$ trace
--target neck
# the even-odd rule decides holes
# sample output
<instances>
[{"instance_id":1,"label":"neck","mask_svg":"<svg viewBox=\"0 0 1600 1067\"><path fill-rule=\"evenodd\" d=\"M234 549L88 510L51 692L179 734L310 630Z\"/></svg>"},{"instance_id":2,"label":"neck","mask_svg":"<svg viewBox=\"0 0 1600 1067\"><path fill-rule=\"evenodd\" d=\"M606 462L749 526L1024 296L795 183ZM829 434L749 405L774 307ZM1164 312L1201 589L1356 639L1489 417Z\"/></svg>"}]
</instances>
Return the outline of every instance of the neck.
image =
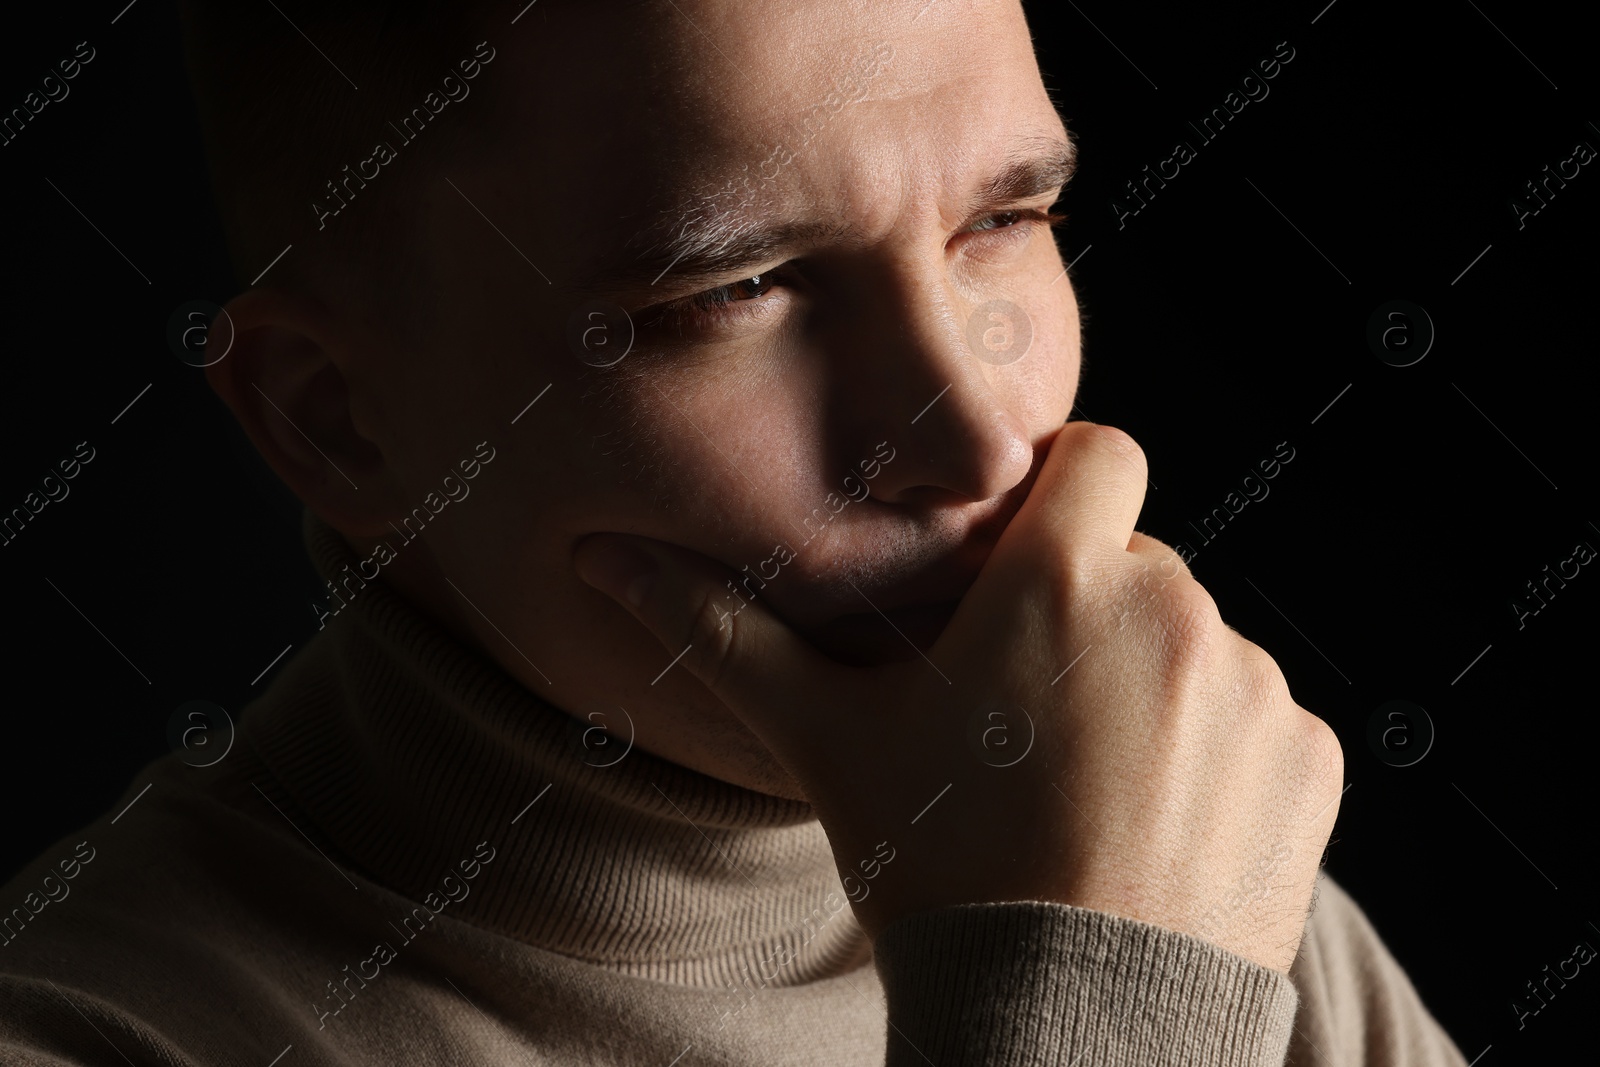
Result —
<instances>
[{"instance_id":1,"label":"neck","mask_svg":"<svg viewBox=\"0 0 1600 1067\"><path fill-rule=\"evenodd\" d=\"M240 729L267 788L334 862L423 904L521 942L646 977L694 985L738 986L778 958L794 958L769 984L804 982L858 967L871 948L847 907L827 839L808 804L731 785L628 745L626 723L587 724L548 704L492 661L391 591L385 574L362 587L244 717ZM334 577L359 555L330 528L308 515L307 539L323 576ZM463 865L482 865L469 882Z\"/></svg>"}]
</instances>

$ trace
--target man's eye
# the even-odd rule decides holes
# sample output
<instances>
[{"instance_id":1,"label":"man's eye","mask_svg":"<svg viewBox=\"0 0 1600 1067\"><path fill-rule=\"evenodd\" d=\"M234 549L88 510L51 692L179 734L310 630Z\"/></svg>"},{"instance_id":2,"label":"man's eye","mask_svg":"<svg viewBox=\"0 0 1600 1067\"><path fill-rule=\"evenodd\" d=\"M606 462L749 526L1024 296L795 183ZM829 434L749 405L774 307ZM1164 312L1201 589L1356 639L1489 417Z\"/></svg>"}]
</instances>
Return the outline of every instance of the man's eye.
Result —
<instances>
[{"instance_id":1,"label":"man's eye","mask_svg":"<svg viewBox=\"0 0 1600 1067\"><path fill-rule=\"evenodd\" d=\"M759 313L774 310L760 300L778 285L779 279L770 271L711 289L661 305L652 313L643 317L639 327L647 329L666 327L674 330L681 336L696 328L709 329L715 326L732 326L736 319L743 321L749 316L765 317ZM967 232L975 234L1014 231L1018 241L1025 238L1034 225L1056 226L1066 221L1067 216L1034 208L997 212L984 217L968 227Z\"/></svg>"},{"instance_id":2,"label":"man's eye","mask_svg":"<svg viewBox=\"0 0 1600 1067\"><path fill-rule=\"evenodd\" d=\"M969 232L982 232L1015 228L1024 223L1033 222L1052 226L1056 226L1066 221L1067 216L1037 209L1019 209L1000 212L985 217L969 227Z\"/></svg>"},{"instance_id":3,"label":"man's eye","mask_svg":"<svg viewBox=\"0 0 1600 1067\"><path fill-rule=\"evenodd\" d=\"M773 272L766 272L661 305L652 313L645 315L639 325L643 329L665 328L682 338L694 332L711 330L715 327L733 325L735 321L768 309L761 299L777 286L779 280Z\"/></svg>"},{"instance_id":4,"label":"man's eye","mask_svg":"<svg viewBox=\"0 0 1600 1067\"><path fill-rule=\"evenodd\" d=\"M772 274L757 275L698 294L688 299L694 308L701 311L712 313L732 303L756 299L766 294L774 284Z\"/></svg>"},{"instance_id":5,"label":"man's eye","mask_svg":"<svg viewBox=\"0 0 1600 1067\"><path fill-rule=\"evenodd\" d=\"M1021 213L1016 211L1008 211L992 215L980 220L970 228L974 231L979 231L1001 229L1016 225L1022 218Z\"/></svg>"}]
</instances>

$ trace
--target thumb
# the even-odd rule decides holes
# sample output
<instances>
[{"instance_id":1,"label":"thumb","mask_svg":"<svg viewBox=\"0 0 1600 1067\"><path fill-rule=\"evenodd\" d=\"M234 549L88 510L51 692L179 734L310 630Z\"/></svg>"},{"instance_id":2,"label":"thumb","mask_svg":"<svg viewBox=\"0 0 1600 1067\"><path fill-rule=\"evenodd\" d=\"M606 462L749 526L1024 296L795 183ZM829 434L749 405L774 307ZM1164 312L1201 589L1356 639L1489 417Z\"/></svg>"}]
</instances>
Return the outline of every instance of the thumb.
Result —
<instances>
[{"instance_id":1,"label":"thumb","mask_svg":"<svg viewBox=\"0 0 1600 1067\"><path fill-rule=\"evenodd\" d=\"M797 755L794 746L826 727L825 718L844 712L842 695L852 670L822 655L760 603L745 600L728 587L732 571L704 555L661 541L618 533L598 533L582 539L574 552L574 566L579 578L612 597L651 632L680 666L687 669L787 763L784 754Z\"/></svg>"}]
</instances>

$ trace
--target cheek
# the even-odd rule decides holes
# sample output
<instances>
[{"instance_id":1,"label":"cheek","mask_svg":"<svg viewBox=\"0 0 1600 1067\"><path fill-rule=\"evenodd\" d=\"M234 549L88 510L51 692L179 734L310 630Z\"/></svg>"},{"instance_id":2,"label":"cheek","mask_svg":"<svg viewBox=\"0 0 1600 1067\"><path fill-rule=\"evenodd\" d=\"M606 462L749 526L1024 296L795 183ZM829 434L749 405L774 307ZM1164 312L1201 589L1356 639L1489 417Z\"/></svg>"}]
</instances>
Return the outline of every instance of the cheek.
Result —
<instances>
[{"instance_id":1,"label":"cheek","mask_svg":"<svg viewBox=\"0 0 1600 1067\"><path fill-rule=\"evenodd\" d=\"M1065 291L1062 297L1057 298L1052 321L1058 323L1057 328L1055 365L1063 388L1071 397L1075 392L1082 371L1081 325L1076 294L1068 279L1063 279L1062 287Z\"/></svg>"},{"instance_id":2,"label":"cheek","mask_svg":"<svg viewBox=\"0 0 1600 1067\"><path fill-rule=\"evenodd\" d=\"M1036 437L1053 432L1065 422L1072 410L1082 367L1080 325L1076 298L1068 278L1062 277L1048 288L1043 299L1031 310L1034 333L1032 346L1025 358L999 370L1013 372L994 376L993 382L1012 409Z\"/></svg>"},{"instance_id":3,"label":"cheek","mask_svg":"<svg viewBox=\"0 0 1600 1067\"><path fill-rule=\"evenodd\" d=\"M819 392L798 361L784 365L764 364L759 372L753 368L722 373L712 378L685 378L657 383L659 401L651 415L661 471L658 486L706 523L715 523L724 542L752 535L765 542L793 538L800 518L816 503L795 498L803 486L818 485L828 433Z\"/></svg>"},{"instance_id":4,"label":"cheek","mask_svg":"<svg viewBox=\"0 0 1600 1067\"><path fill-rule=\"evenodd\" d=\"M796 499L801 486L818 484L826 426L820 411L820 394L804 376L800 362L744 358L735 353L725 360L675 363L662 356L625 373L595 380L557 426L552 421L518 455L497 461L508 469L487 468L461 509L463 516L481 500L489 504L486 481L497 475L525 488L515 516L501 517L522 530L525 541L570 543L590 532L619 529L681 544L698 551L754 564L770 555L774 542L793 539L799 520L820 502Z\"/></svg>"}]
</instances>

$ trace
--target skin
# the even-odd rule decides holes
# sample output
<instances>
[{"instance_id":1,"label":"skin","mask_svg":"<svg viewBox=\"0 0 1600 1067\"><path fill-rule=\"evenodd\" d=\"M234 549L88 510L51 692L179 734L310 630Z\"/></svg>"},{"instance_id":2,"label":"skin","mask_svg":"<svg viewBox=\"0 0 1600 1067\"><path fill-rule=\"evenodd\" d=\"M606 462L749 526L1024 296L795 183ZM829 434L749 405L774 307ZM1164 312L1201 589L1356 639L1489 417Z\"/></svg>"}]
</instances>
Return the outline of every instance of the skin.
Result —
<instances>
[{"instance_id":1,"label":"skin","mask_svg":"<svg viewBox=\"0 0 1600 1067\"><path fill-rule=\"evenodd\" d=\"M1145 456L1125 433L1067 419L1081 364L1075 297L1041 213L1058 188L973 210L974 197L1010 162L1065 142L1015 0L790 4L755 18L725 0L678 0L607 21L597 5L552 6L530 51L499 70L511 80L483 137L450 156L448 174L406 192L393 219L417 226L426 247L404 314L350 288L344 265L308 269L293 286L255 288L230 304L236 349L207 373L279 475L363 554L484 440L497 458L383 573L395 588L569 715L621 728L615 708L627 708L639 747L730 782L812 803L843 875L858 875L886 838L901 856L853 908L870 936L912 912L969 901L1048 900L1095 908L1185 931L1286 972L1301 939L1320 854L1337 814L1343 757L1327 725L1294 704L1272 658L1230 629L1172 550L1134 531L1146 484ZM591 284L672 232L700 233L738 211L769 221L826 223L830 235L704 279L677 269L630 284ZM564 337L575 308L598 296L623 307L641 328L633 352L599 372L576 359ZM967 738L975 711L991 705L1028 714L1040 754L1003 770L976 756ZM1003 365L974 357L965 328L979 306L1008 299L1032 328L1027 355ZM759 274L775 284L760 297L739 286L736 315L647 328L662 303ZM804 128L834 77L882 40L894 50L859 100ZM808 545L803 523L886 445L894 456ZM799 551L750 603L729 595L724 582L785 542ZM947 783L951 796L913 832L909 818ZM794 152L767 180L775 143Z\"/></svg>"},{"instance_id":2,"label":"skin","mask_svg":"<svg viewBox=\"0 0 1600 1067\"><path fill-rule=\"evenodd\" d=\"M209 375L280 477L363 554L431 490L484 439L497 451L466 502L451 506L384 571L385 579L540 695L577 717L626 733L626 707L643 749L745 787L802 799L801 789L727 708L684 671L670 671L656 641L573 573L572 547L591 531L637 532L754 571L784 541L798 554L760 594L794 625L811 627L848 614L832 647L875 662L917 654L871 607L959 599L1025 495L1040 451L1068 415L1079 374L1077 301L1047 226L964 210L971 197L1013 155L1068 136L1044 90L1017 3L936 4L923 15L869 3L796 5L745 24L723 3L644 6L619 33L576 4L555 8L532 53L496 61L513 89L493 101L504 137L453 160L446 174L556 284L550 285L440 177L404 206L428 220L427 301L437 310L421 339L343 291L332 268L295 291L255 288L228 305L239 340ZM570 315L587 298L609 299L643 322L652 307L783 265L783 253L709 282L667 274L654 286L579 288L601 269L633 262L642 230L690 224L743 201L753 184L761 218L841 223L848 233L821 247L794 249L793 278L724 323L644 332L621 365L599 372L575 359L564 336ZM973 309L991 298L1012 299L1033 322L1027 357L1005 367L973 360L962 334ZM895 50L881 74L808 141L799 123L879 40ZM808 545L805 519L847 493L843 478L890 449L894 459ZM772 182L760 176L775 144L804 145ZM563 41L603 33L608 45L573 62ZM1003 207L1044 211L1057 198L1054 190ZM927 645L939 620L898 620ZM696 27L717 27L717 49L708 49ZM509 421L549 384L549 392L512 427Z\"/></svg>"}]
</instances>

